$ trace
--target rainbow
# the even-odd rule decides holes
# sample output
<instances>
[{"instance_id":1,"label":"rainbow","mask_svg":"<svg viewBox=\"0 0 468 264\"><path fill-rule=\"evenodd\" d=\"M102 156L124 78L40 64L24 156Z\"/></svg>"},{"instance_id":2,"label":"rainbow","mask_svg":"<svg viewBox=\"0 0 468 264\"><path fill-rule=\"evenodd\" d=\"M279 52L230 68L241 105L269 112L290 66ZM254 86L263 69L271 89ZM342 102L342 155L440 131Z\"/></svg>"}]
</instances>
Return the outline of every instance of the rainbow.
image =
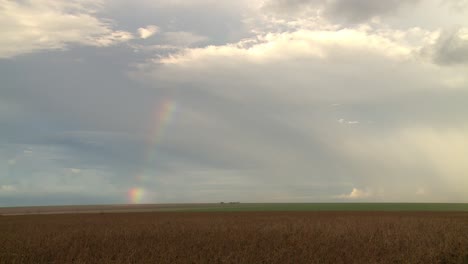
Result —
<instances>
[{"instance_id":1,"label":"rainbow","mask_svg":"<svg viewBox=\"0 0 468 264\"><path fill-rule=\"evenodd\" d=\"M144 189L140 188L131 188L128 192L128 196L131 203L136 204L141 203L145 193Z\"/></svg>"},{"instance_id":2,"label":"rainbow","mask_svg":"<svg viewBox=\"0 0 468 264\"><path fill-rule=\"evenodd\" d=\"M163 138L165 130L173 117L173 115L177 108L177 105L175 101L169 99L165 99L155 110L153 116L155 116L154 121L154 127L152 128L151 137L148 143L149 147L146 156L145 161L146 163L151 162L155 158L156 150L156 146L160 143Z\"/></svg>"},{"instance_id":3,"label":"rainbow","mask_svg":"<svg viewBox=\"0 0 468 264\"><path fill-rule=\"evenodd\" d=\"M157 151L157 147L163 139L165 130L172 120L177 109L177 104L174 100L166 98L160 102L153 112L151 120L153 124L147 144L148 147L144 156L144 160L143 167L135 177L136 185L144 185L146 170L156 158ZM146 192L144 188L140 187L132 187L128 192L128 199L130 203L141 203L143 199Z\"/></svg>"}]
</instances>

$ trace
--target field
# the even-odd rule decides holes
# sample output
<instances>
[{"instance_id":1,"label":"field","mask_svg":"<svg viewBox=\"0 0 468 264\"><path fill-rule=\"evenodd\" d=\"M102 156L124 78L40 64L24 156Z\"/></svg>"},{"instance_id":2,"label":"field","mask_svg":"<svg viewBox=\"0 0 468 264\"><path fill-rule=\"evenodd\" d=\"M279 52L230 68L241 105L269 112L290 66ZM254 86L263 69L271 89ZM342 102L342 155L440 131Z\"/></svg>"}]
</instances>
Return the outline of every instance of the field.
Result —
<instances>
[{"instance_id":1,"label":"field","mask_svg":"<svg viewBox=\"0 0 468 264\"><path fill-rule=\"evenodd\" d=\"M468 212L414 212L401 210L395 211L324 211L314 210L304 211L274 212L268 208L262 211L236 212L237 209L224 212L152 212L57 214L0 216L0 263L468 263ZM243 205L234 205L211 206L208 211L223 208L239 208ZM197 205L190 210L208 210L204 206ZM177 207L177 210L187 210L187 207Z\"/></svg>"},{"instance_id":2,"label":"field","mask_svg":"<svg viewBox=\"0 0 468 264\"><path fill-rule=\"evenodd\" d=\"M128 205L92 205L70 206L14 207L6 208L0 208L0 215L48 214L81 213L107 213L140 212L243 212L250 211L254 212L297 211L376 211L393 211L397 212L404 211L416 212L420 211L437 212L468 212L468 203L215 203L201 203L199 204L150 204Z\"/></svg>"}]
</instances>

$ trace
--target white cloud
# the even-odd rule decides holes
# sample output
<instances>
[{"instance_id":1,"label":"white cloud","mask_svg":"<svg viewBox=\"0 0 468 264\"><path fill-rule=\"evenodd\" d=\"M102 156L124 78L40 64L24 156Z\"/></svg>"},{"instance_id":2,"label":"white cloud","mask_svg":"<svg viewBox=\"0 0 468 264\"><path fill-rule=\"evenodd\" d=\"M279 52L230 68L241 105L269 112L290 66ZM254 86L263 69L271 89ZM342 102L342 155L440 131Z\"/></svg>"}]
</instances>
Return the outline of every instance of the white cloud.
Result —
<instances>
[{"instance_id":1,"label":"white cloud","mask_svg":"<svg viewBox=\"0 0 468 264\"><path fill-rule=\"evenodd\" d=\"M371 192L362 190L355 188L353 188L351 192L351 193L338 196L338 198L349 199L358 199L367 198L371 196Z\"/></svg>"},{"instance_id":2,"label":"white cloud","mask_svg":"<svg viewBox=\"0 0 468 264\"><path fill-rule=\"evenodd\" d=\"M303 57L308 57L323 58L344 55L349 51L361 52L365 51L370 54L376 54L397 60L404 60L409 58L416 47L392 39L391 32L368 32L364 29L343 29L338 31L324 30L315 31L311 30L298 30L293 32L275 33L269 33L265 35L260 35L253 39L249 39L243 40L237 43L218 46L208 46L203 48L189 49L179 54L172 54L171 56L160 59L159 62L165 64L173 64L196 63L199 65L214 57L230 59L245 60L256 63L264 63L288 59ZM334 54L333 51L339 51L340 48L345 50L339 54Z\"/></svg>"},{"instance_id":3,"label":"white cloud","mask_svg":"<svg viewBox=\"0 0 468 264\"><path fill-rule=\"evenodd\" d=\"M159 32L159 28L157 26L153 25L148 25L147 27L143 28L138 28L138 31L140 38L145 39L146 39L154 35Z\"/></svg>"},{"instance_id":4,"label":"white cloud","mask_svg":"<svg viewBox=\"0 0 468 264\"><path fill-rule=\"evenodd\" d=\"M464 73L458 69L439 67L430 60L419 55L421 48L432 44L437 33L415 28L405 30L375 29L363 27L332 30L298 30L280 33L261 34L235 43L199 48L188 48L150 61L139 69L141 75L184 94L182 89L195 89L194 93L210 94L217 100L229 102L225 107L222 103L213 105L208 102L203 107L215 107L215 113L194 108L198 115L211 118L216 126L193 121L192 126L200 130L196 139L185 133L182 125L178 130L175 142L182 142L185 147L200 149L199 154L204 153L211 158L227 157L242 164L245 159L264 169L252 170L258 178L268 178L271 182L287 184L280 175L295 175L297 182L317 181L340 182L350 178L357 186L366 186L374 192L356 189L342 197L398 200L415 199L415 190L421 181L440 182L424 172L428 167L419 161L425 154L418 156L407 153L418 149L417 140L394 141L378 148L371 145L398 138L398 130L405 126L405 122L439 124L442 120L433 120L433 109L421 110L417 102L428 99L432 103L452 94L446 81ZM445 190L460 189L454 185L463 183L463 179L445 180ZM240 117L233 118L229 111L229 104L237 106ZM432 170L436 177L443 178L451 172ZM339 123L350 125L364 124L350 129L338 129ZM413 120L415 112L426 116L426 120ZM463 195L458 191L449 198L460 200ZM461 90L467 90L464 79L456 87ZM341 118L343 116L357 116L361 121ZM455 153L458 159L468 155L462 153ZM380 124L385 124L387 130L381 131ZM226 120L231 120L225 127L220 125ZM218 135L230 135L229 141ZM450 165L446 163L440 166L447 169ZM407 186L401 186L402 181L408 182ZM448 144L447 151L455 145ZM210 147L201 147L202 142ZM191 103L190 98L184 103ZM431 197L441 198L435 194Z\"/></svg>"},{"instance_id":5,"label":"white cloud","mask_svg":"<svg viewBox=\"0 0 468 264\"><path fill-rule=\"evenodd\" d=\"M299 30L290 32L261 34L255 37L229 44L199 48L188 48L155 59L140 67L140 72L160 81L172 81L179 84L184 83L204 82L202 89L209 90L227 97L252 101L264 96L274 100L280 100L283 105L288 99L296 103L306 104L315 101L327 101L335 103L349 101L362 101L368 98L413 90L428 90L438 86L445 86L445 82L458 78L464 71L443 70L420 58L418 52L423 46L431 44L432 38L422 38L417 41L411 41L415 35L427 35L425 31L409 30L413 33L389 30L374 30L363 28L356 29L326 30ZM463 79L455 84L461 88L468 80Z\"/></svg>"},{"instance_id":6,"label":"white cloud","mask_svg":"<svg viewBox=\"0 0 468 264\"><path fill-rule=\"evenodd\" d=\"M79 174L81 171L81 169L73 168L69 168L70 172L74 174Z\"/></svg>"},{"instance_id":7,"label":"white cloud","mask_svg":"<svg viewBox=\"0 0 468 264\"><path fill-rule=\"evenodd\" d=\"M96 37L90 44L91 45L103 47L110 46L118 43L125 42L126 42L134 38L132 34L128 32L124 31L114 31L100 37Z\"/></svg>"},{"instance_id":8,"label":"white cloud","mask_svg":"<svg viewBox=\"0 0 468 264\"><path fill-rule=\"evenodd\" d=\"M347 124L353 125L361 123L358 121L347 121Z\"/></svg>"},{"instance_id":9,"label":"white cloud","mask_svg":"<svg viewBox=\"0 0 468 264\"><path fill-rule=\"evenodd\" d=\"M337 121L341 124L356 125L361 123L358 121L348 121L342 118Z\"/></svg>"},{"instance_id":10,"label":"white cloud","mask_svg":"<svg viewBox=\"0 0 468 264\"><path fill-rule=\"evenodd\" d=\"M222 6L228 9L237 8L240 6L243 7L249 5L260 6L260 2L264 0L246 0L232 1L220 2L216 0L199 0L195 1L191 0L158 0L160 1L143 0L145 6L151 7L164 8L177 8L188 9L190 8L195 9L200 7L204 8L205 7L218 7Z\"/></svg>"},{"instance_id":11,"label":"white cloud","mask_svg":"<svg viewBox=\"0 0 468 264\"><path fill-rule=\"evenodd\" d=\"M468 1L466 0L442 0L443 3L450 6L454 11L458 12L462 12L462 11L467 9L468 5Z\"/></svg>"},{"instance_id":12,"label":"white cloud","mask_svg":"<svg viewBox=\"0 0 468 264\"><path fill-rule=\"evenodd\" d=\"M17 190L15 186L11 185L0 185L0 193L4 193L5 191L5 193L9 192L13 192Z\"/></svg>"},{"instance_id":13,"label":"white cloud","mask_svg":"<svg viewBox=\"0 0 468 264\"><path fill-rule=\"evenodd\" d=\"M420 189L419 187L416 191L416 195L424 195L428 192L426 192L425 188L420 187Z\"/></svg>"},{"instance_id":14,"label":"white cloud","mask_svg":"<svg viewBox=\"0 0 468 264\"><path fill-rule=\"evenodd\" d=\"M101 5L85 0L75 0L69 1L49 0L14 1L4 0L0 0L0 29L2 36L0 39L0 58L7 58L22 54L45 50L63 49L72 44L95 46L101 47L108 46L127 41L133 38L132 34L128 32L113 29L111 21L102 19L96 17L96 10Z\"/></svg>"},{"instance_id":15,"label":"white cloud","mask_svg":"<svg viewBox=\"0 0 468 264\"><path fill-rule=\"evenodd\" d=\"M450 190L450 197L467 198L468 180L466 176L468 169L466 158L468 154L468 148L467 127L448 127L438 128L419 126L420 127L408 126L377 134L368 134L354 135L343 140L341 151L347 155L351 162L364 165L368 173L373 173L372 184L382 184L396 192L398 187L401 193L412 194L415 188L420 188L420 182L432 183L434 187L433 196L442 199L449 199L449 195L442 194ZM393 180L400 177L404 184Z\"/></svg>"}]
</instances>

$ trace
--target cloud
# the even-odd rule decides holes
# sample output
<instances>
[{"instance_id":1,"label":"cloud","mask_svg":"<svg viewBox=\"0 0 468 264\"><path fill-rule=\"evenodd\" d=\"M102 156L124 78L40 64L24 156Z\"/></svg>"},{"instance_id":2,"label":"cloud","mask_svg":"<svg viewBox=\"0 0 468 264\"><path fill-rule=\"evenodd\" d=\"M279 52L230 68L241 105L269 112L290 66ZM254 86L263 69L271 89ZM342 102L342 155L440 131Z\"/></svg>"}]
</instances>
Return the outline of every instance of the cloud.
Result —
<instances>
[{"instance_id":1,"label":"cloud","mask_svg":"<svg viewBox=\"0 0 468 264\"><path fill-rule=\"evenodd\" d=\"M164 34L164 38L166 42L172 45L179 46L189 46L198 43L203 42L207 42L208 38L191 32L179 31L175 32L165 32Z\"/></svg>"},{"instance_id":2,"label":"cloud","mask_svg":"<svg viewBox=\"0 0 468 264\"><path fill-rule=\"evenodd\" d=\"M311 8L311 7L316 8L324 4L325 1L317 0L295 0L291 1L285 0L270 0L264 2L262 8L266 10L269 10L277 12L296 13L302 11L300 10L304 11L304 9Z\"/></svg>"},{"instance_id":3,"label":"cloud","mask_svg":"<svg viewBox=\"0 0 468 264\"><path fill-rule=\"evenodd\" d=\"M421 187L416 190L416 195L426 195L427 191L423 188Z\"/></svg>"},{"instance_id":4,"label":"cloud","mask_svg":"<svg viewBox=\"0 0 468 264\"><path fill-rule=\"evenodd\" d=\"M115 175L109 171L106 165L102 163L97 166L80 160L80 162L76 162L78 156L74 155L74 151L62 146L48 144L50 145L36 145L35 151L33 156L29 157L16 165L3 172L0 177L0 181L4 186L3 191L14 191L19 194L30 195L30 194L41 195L64 193L77 194L85 192L91 192L102 195L106 193L110 195L116 192L117 186L123 183L117 183L113 182ZM65 166L73 164L85 167L79 169ZM7 186L13 186L13 189Z\"/></svg>"},{"instance_id":5,"label":"cloud","mask_svg":"<svg viewBox=\"0 0 468 264\"><path fill-rule=\"evenodd\" d=\"M415 200L415 190L421 181L437 182L451 172L430 169L419 159L430 151L420 151L417 139L398 141L400 131L413 124L429 127L414 133L421 136L430 131L429 126L458 126L464 122L462 117L448 121L446 117L458 112L466 113L467 109L450 98L464 94L466 80L458 84L457 90L449 89L448 82L463 72L459 69L442 68L418 56L419 49L433 42L432 32L417 29L401 30L387 30L363 28L338 30L301 30L279 33L271 33L229 44L186 49L149 61L138 69L135 78L147 78L173 91L191 111L196 113L204 123L188 117L192 122L180 126L172 136L182 146L180 150L196 149L210 160L227 156L233 168L246 166L256 179L267 179L279 190L287 184L280 175L294 175L295 182L329 183L340 188L338 193L346 192L342 186L367 186L373 193L372 199L393 200ZM451 114L438 118L433 108L427 108L414 103L422 100L433 106L442 104ZM461 177L447 182L443 192L465 184ZM294 187L284 187L282 197L298 195ZM432 194L439 199L462 199L463 193L456 191L448 198ZM368 191L358 189L348 197L369 195ZM342 124L357 125L350 129L339 129L340 118ZM404 188L395 183L395 179L408 182L408 186ZM422 155L404 155L409 148ZM371 146L389 140L388 145L376 148ZM430 36L416 40L411 39L417 35ZM347 120L341 116L351 116L356 119ZM388 157L388 148L396 151ZM455 153L456 157L465 157L464 153ZM410 163L406 164L401 160L402 155ZM301 190L303 197L311 194ZM230 135L229 140L218 135ZM448 143L447 150L456 146ZM188 133L184 127L195 129ZM194 139L190 134L201 135ZM201 97L189 97L196 93ZM440 166L448 169L448 163ZM356 120L370 120L364 123Z\"/></svg>"},{"instance_id":6,"label":"cloud","mask_svg":"<svg viewBox=\"0 0 468 264\"><path fill-rule=\"evenodd\" d=\"M150 25L144 28L138 28L138 31L140 38L145 39L146 39L154 35L159 32L159 28L157 26L153 25Z\"/></svg>"},{"instance_id":7,"label":"cloud","mask_svg":"<svg viewBox=\"0 0 468 264\"><path fill-rule=\"evenodd\" d=\"M291 32L270 33L230 44L187 49L158 58L142 66L142 70L158 81L173 81L180 84L204 82L203 88L233 99L240 98L252 99L266 95L270 100L279 100L283 103L289 100L299 103L304 103L321 100L335 102L342 100L360 100L380 94L392 93L392 89L419 89L425 86L417 84L405 86L400 83L396 85L397 80L413 80L417 82L426 81L409 75L407 70L415 68L422 75L436 69L421 67L414 54L426 43L412 43L405 40L405 36L412 36L412 33L393 31L375 31L364 29L344 29L340 30L299 30ZM356 75L368 75L370 70L381 77L356 79ZM446 72L447 76L434 80L436 84L451 77L452 72ZM398 75L399 77L382 76L381 72L392 72L392 76ZM180 75L184 76L175 81L171 76ZM272 72L283 78L271 78ZM237 85L233 86L234 80L237 80ZM361 67L355 67L357 62ZM399 69L393 66L399 64ZM423 37L420 41L425 41Z\"/></svg>"},{"instance_id":8,"label":"cloud","mask_svg":"<svg viewBox=\"0 0 468 264\"><path fill-rule=\"evenodd\" d=\"M190 7L194 7L202 5L209 5L214 4L217 2L214 0L201 0L197 1L185 0L161 0L156 2L152 1L147 1L148 3L147 4L151 6L151 5L155 5L159 7L183 7L185 8Z\"/></svg>"},{"instance_id":9,"label":"cloud","mask_svg":"<svg viewBox=\"0 0 468 264\"><path fill-rule=\"evenodd\" d=\"M81 171L81 169L73 168L69 168L70 172L74 174L79 174Z\"/></svg>"},{"instance_id":10,"label":"cloud","mask_svg":"<svg viewBox=\"0 0 468 264\"><path fill-rule=\"evenodd\" d=\"M2 34L0 41L0 58L7 58L23 54L45 50L62 50L73 44L91 46L104 47L127 41L133 38L132 34L128 32L112 29L112 21L100 19L96 15L96 10L101 6L90 1L80 0L67 1L51 0L16 1L0 0L0 30Z\"/></svg>"},{"instance_id":11,"label":"cloud","mask_svg":"<svg viewBox=\"0 0 468 264\"><path fill-rule=\"evenodd\" d=\"M0 185L0 193L16 192L14 191L16 191L16 187L12 185Z\"/></svg>"},{"instance_id":12,"label":"cloud","mask_svg":"<svg viewBox=\"0 0 468 264\"><path fill-rule=\"evenodd\" d=\"M442 0L442 3L450 6L454 11L459 12L463 12L468 6L468 1L466 0Z\"/></svg>"},{"instance_id":13,"label":"cloud","mask_svg":"<svg viewBox=\"0 0 468 264\"><path fill-rule=\"evenodd\" d=\"M358 199L367 198L371 196L371 192L362 190L355 188L353 188L351 192L351 193L338 196L338 198L347 199Z\"/></svg>"},{"instance_id":14,"label":"cloud","mask_svg":"<svg viewBox=\"0 0 468 264\"><path fill-rule=\"evenodd\" d=\"M358 121L348 121L342 118L340 119L338 119L338 121L340 124L344 124L353 125L360 124L360 122Z\"/></svg>"},{"instance_id":15,"label":"cloud","mask_svg":"<svg viewBox=\"0 0 468 264\"><path fill-rule=\"evenodd\" d=\"M321 16L322 15L333 21L339 21L351 23L359 23L364 22L373 18L397 13L403 7L417 3L420 0L406 0L402 1L398 0L381 1L365 0L296 0L292 1L280 0L271 0L265 2L263 9L275 12L280 16L285 13L294 16L300 15L307 16L313 14Z\"/></svg>"},{"instance_id":16,"label":"cloud","mask_svg":"<svg viewBox=\"0 0 468 264\"><path fill-rule=\"evenodd\" d=\"M339 18L343 18L350 22L362 22L370 19L374 17L396 13L399 9L411 4L419 2L419 0L389 0L385 1L363 0L332 0L327 3L328 5L325 10L325 13L327 13L332 17L336 19Z\"/></svg>"},{"instance_id":17,"label":"cloud","mask_svg":"<svg viewBox=\"0 0 468 264\"><path fill-rule=\"evenodd\" d=\"M464 63L439 63L434 59L449 25L457 21L433 6L428 10L406 8L413 4L354 2L363 4L362 10L339 1L295 1L301 8L292 7L292 1L280 2L291 7L287 16L273 15L266 10L247 7L245 1L215 3L211 0L201 1L122 1L124 8L112 1L102 5L79 1L40 5L33 1L5 2L23 12L28 6L52 11L54 21L55 29L38 16L42 32L59 32L53 42L39 42L37 37L23 40L29 48L20 50L25 55L12 60L0 60L0 124L0 158L5 161L16 157L17 164L0 163L0 183L17 187L17 192L2 195L2 204L117 202L126 202L128 189L134 187L144 188L149 202L210 202L224 200L297 202L330 201L361 198L373 201L466 201L466 153L468 77ZM136 29L143 25L159 25L162 31L153 38L119 45L119 35L116 24L126 29ZM25 53L52 49L66 49L62 52ZM77 33L80 37L68 38L64 28ZM164 111L169 103L177 110L170 115ZM67 20L70 16L81 22L77 25ZM128 17L127 10L134 10L137 16ZM419 187L424 187L425 195L416 194ZM464 36L457 31L457 41L462 42ZM29 25L14 25L18 29L28 29ZM24 150L30 148L34 152L24 156ZM92 47L107 45L112 47L97 49ZM212 4L217 12L207 9Z\"/></svg>"},{"instance_id":18,"label":"cloud","mask_svg":"<svg viewBox=\"0 0 468 264\"><path fill-rule=\"evenodd\" d=\"M172 8L178 8L185 11L192 9L198 10L196 9L200 7L205 8L209 6L213 8L219 8L217 7L225 8L242 7L252 4L256 6L263 0L243 0L232 2L220 3L215 0L200 0L196 1L188 0L164 0L156 1L144 0L143 6L147 8L150 7L154 7L167 9ZM125 2L124 0L121 2Z\"/></svg>"},{"instance_id":19,"label":"cloud","mask_svg":"<svg viewBox=\"0 0 468 264\"><path fill-rule=\"evenodd\" d=\"M459 28L459 29L450 31L446 31L442 33L437 41L433 46L429 47L429 51L432 55L435 62L441 65L451 65L468 64L468 28Z\"/></svg>"},{"instance_id":20,"label":"cloud","mask_svg":"<svg viewBox=\"0 0 468 264\"><path fill-rule=\"evenodd\" d=\"M361 52L366 51L372 54L377 54L398 60L408 58L412 52L412 47L404 43L399 43L388 37L382 34L375 34L359 29L343 29L338 31L320 30L316 31L310 30L299 30L294 32L272 33L258 36L258 40L243 40L237 43L218 46L208 46L203 48L193 49L188 49L179 54L172 54L159 60L161 64L169 64L180 65L190 61L198 64L205 59L210 59L213 57L222 57L232 59L239 56L239 60L247 60L260 63L267 63L279 60L286 60L295 57L304 56L322 59L329 57L337 56L346 57L348 51L353 50ZM343 49L340 54L334 55L331 51L340 51L340 47Z\"/></svg>"},{"instance_id":21,"label":"cloud","mask_svg":"<svg viewBox=\"0 0 468 264\"><path fill-rule=\"evenodd\" d=\"M463 158L468 154L468 141L465 135L468 131L467 127L442 127L437 129L422 126L418 127L408 126L381 134L354 136L343 140L342 150L356 164L367 162L375 165L366 167L367 173L373 173L374 183L367 180L366 184L374 184L378 183L385 186L387 190L399 187L403 196L409 196L414 192L414 188L420 188L420 182L432 183L434 188L432 195L441 200L449 200L459 197L466 196L465 191L468 186L468 179L465 177L468 167ZM402 175L407 175L404 180L405 184L397 183L392 183L390 179L396 179ZM451 199L443 195L449 190L452 197Z\"/></svg>"}]
</instances>

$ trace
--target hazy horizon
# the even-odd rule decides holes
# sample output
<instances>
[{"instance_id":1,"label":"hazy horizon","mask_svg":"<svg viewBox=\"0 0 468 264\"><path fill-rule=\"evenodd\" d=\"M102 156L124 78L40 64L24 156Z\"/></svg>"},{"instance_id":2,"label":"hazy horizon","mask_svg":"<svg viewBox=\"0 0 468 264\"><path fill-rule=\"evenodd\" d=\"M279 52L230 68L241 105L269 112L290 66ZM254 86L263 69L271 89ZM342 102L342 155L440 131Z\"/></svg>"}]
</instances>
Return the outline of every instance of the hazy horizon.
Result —
<instances>
[{"instance_id":1,"label":"hazy horizon","mask_svg":"<svg viewBox=\"0 0 468 264\"><path fill-rule=\"evenodd\" d=\"M468 202L468 0L412 0L390 1L360 0L244 0L237 1L193 0L124 1L120 0L30 0L20 1L0 0L0 206L89 204L216 203L223 201L287 203L358 202Z\"/></svg>"}]
</instances>

